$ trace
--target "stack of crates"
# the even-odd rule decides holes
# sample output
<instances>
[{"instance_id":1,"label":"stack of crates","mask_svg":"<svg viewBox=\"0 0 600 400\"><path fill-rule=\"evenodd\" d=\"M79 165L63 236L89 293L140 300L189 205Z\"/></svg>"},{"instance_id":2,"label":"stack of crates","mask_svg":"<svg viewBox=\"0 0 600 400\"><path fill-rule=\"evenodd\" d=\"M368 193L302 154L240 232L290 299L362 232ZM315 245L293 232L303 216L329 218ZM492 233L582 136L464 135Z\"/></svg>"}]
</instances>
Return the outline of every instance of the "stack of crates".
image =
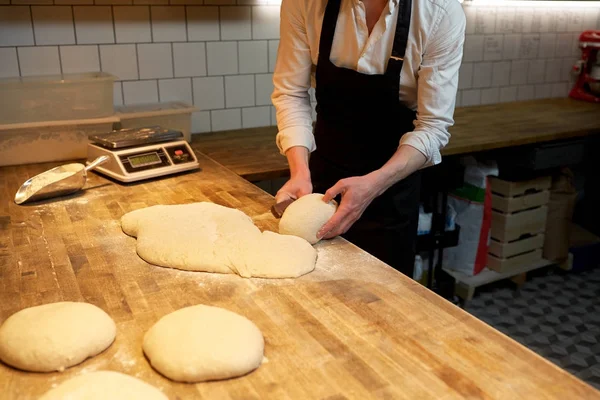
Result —
<instances>
[{"instance_id":1,"label":"stack of crates","mask_svg":"<svg viewBox=\"0 0 600 400\"><path fill-rule=\"evenodd\" d=\"M488 268L501 272L506 272L541 261L549 199L550 197L551 177L547 176L525 181L508 181L494 177L490 178L492 194L492 208L491 241L488 252Z\"/></svg>"}]
</instances>

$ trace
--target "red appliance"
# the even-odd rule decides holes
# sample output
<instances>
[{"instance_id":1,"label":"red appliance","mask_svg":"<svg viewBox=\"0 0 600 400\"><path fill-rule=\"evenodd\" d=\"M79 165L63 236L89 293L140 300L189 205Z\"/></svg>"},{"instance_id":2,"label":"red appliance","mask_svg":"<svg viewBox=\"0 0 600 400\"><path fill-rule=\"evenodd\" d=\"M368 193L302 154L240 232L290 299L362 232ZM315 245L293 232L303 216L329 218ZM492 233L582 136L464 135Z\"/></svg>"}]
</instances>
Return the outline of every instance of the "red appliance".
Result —
<instances>
[{"instance_id":1,"label":"red appliance","mask_svg":"<svg viewBox=\"0 0 600 400\"><path fill-rule=\"evenodd\" d=\"M577 78L575 85L570 92L569 96L573 98L593 102L600 103L600 30L589 30L583 32L579 38L579 46L582 52L582 58L573 66L573 71Z\"/></svg>"}]
</instances>

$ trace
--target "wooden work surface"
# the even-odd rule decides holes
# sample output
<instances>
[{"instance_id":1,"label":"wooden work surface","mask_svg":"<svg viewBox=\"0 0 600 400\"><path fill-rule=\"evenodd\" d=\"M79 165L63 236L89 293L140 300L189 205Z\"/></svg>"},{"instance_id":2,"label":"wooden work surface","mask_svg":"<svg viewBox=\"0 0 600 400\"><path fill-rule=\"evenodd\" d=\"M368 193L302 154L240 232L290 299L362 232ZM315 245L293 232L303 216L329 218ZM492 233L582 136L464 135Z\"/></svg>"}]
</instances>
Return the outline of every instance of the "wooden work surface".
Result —
<instances>
[{"instance_id":1,"label":"wooden work surface","mask_svg":"<svg viewBox=\"0 0 600 400\"><path fill-rule=\"evenodd\" d=\"M455 125L450 129L451 137L449 144L442 151L442 155L455 155L549 141L579 137L600 133L600 105L567 99L546 99L523 102L517 102L483 106L457 108L455 114ZM278 178L289 175L286 158L280 155L275 143L277 127L265 127L197 135L193 136L193 146L195 150L205 153L221 164L250 181L255 181Z\"/></svg>"},{"instance_id":2,"label":"wooden work surface","mask_svg":"<svg viewBox=\"0 0 600 400\"><path fill-rule=\"evenodd\" d=\"M12 199L20 183L54 164L0 168L0 322L22 308L58 301L87 301L105 309L117 323L117 340L103 353L61 373L27 373L0 364L0 398L5 399L31 399L77 374L99 370L114 370L133 375L162 389L171 399L345 399L387 398L392 399L592 399L600 396L596 390L340 238L318 244L318 262L315 271L295 280L244 279L238 276L181 271L149 265L135 254L135 241L121 232L119 218L128 211L152 205L210 201L244 210L261 228L276 229L276 221L269 214L272 197L200 154L201 171L138 184L121 185L91 173L86 190L77 195L27 206L17 206ZM224 307L252 319L265 335L267 363L245 377L193 385L172 382L151 369L141 350L143 335L160 317L175 310L200 303Z\"/></svg>"}]
</instances>

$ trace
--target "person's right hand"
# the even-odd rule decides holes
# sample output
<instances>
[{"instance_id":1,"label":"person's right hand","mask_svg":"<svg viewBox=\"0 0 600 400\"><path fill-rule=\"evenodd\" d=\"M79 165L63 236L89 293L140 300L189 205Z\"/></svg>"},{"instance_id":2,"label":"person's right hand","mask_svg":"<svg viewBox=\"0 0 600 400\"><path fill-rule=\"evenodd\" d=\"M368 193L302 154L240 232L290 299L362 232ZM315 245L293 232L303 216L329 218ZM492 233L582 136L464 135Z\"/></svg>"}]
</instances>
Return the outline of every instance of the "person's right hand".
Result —
<instances>
[{"instance_id":1,"label":"person's right hand","mask_svg":"<svg viewBox=\"0 0 600 400\"><path fill-rule=\"evenodd\" d=\"M277 193L275 197L276 203L279 203L286 200L291 199L295 200L305 195L312 193L312 183L310 177L291 177L282 187Z\"/></svg>"}]
</instances>

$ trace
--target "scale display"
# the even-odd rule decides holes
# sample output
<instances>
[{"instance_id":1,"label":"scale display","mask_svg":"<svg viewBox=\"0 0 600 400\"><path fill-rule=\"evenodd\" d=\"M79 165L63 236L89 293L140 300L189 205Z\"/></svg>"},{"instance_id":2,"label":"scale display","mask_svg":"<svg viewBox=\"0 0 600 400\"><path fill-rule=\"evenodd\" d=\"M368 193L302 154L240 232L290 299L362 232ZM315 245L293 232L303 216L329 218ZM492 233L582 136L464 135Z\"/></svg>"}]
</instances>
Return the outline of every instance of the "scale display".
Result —
<instances>
[{"instance_id":1,"label":"scale display","mask_svg":"<svg viewBox=\"0 0 600 400\"><path fill-rule=\"evenodd\" d=\"M131 166L134 168L137 168L150 165L157 164L161 163L161 159L159 155L155 152L150 153L133 156L127 157Z\"/></svg>"}]
</instances>

